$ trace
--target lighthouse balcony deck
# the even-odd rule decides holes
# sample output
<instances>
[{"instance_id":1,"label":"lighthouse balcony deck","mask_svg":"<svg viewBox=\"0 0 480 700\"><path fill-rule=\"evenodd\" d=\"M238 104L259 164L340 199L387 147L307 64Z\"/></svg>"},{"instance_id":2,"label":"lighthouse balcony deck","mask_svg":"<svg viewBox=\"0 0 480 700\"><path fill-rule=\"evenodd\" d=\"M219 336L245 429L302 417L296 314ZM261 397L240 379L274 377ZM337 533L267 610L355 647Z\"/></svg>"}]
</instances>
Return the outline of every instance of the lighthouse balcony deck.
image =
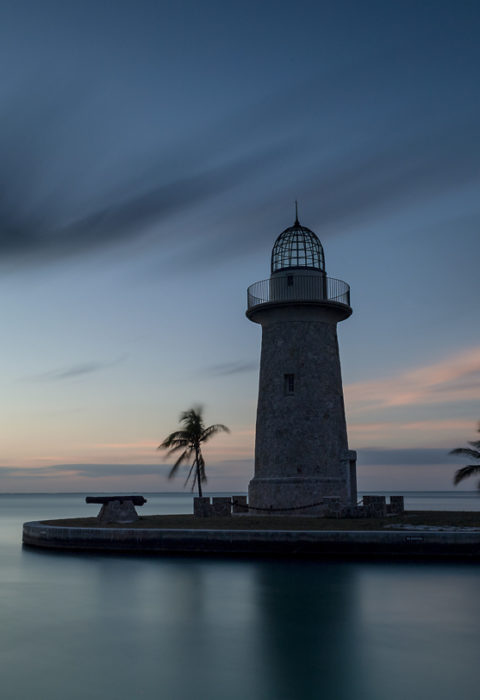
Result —
<instances>
[{"instance_id":1,"label":"lighthouse balcony deck","mask_svg":"<svg viewBox=\"0 0 480 700\"><path fill-rule=\"evenodd\" d=\"M323 275L291 275L287 274L256 282L247 289L247 305L249 311L255 307L268 303L301 302L330 302L350 307L350 287L346 282Z\"/></svg>"}]
</instances>

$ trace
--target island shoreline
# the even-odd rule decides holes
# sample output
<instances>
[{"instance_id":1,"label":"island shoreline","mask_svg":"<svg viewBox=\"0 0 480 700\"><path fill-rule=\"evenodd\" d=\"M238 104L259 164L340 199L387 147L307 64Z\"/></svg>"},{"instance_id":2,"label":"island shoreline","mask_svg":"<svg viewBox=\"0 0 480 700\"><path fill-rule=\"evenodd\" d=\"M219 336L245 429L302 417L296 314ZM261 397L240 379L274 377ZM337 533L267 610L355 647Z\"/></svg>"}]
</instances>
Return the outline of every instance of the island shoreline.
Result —
<instances>
[{"instance_id":1,"label":"island shoreline","mask_svg":"<svg viewBox=\"0 0 480 700\"><path fill-rule=\"evenodd\" d=\"M222 527L212 519L194 528L143 527L119 526L95 526L67 525L68 520L26 522L23 526L23 544L27 547L55 550L102 553L198 556L251 557L324 558L427 559L480 561L480 528L420 529L414 525L408 530L397 523L398 529L277 529L240 527L242 518L238 518L235 528Z\"/></svg>"}]
</instances>

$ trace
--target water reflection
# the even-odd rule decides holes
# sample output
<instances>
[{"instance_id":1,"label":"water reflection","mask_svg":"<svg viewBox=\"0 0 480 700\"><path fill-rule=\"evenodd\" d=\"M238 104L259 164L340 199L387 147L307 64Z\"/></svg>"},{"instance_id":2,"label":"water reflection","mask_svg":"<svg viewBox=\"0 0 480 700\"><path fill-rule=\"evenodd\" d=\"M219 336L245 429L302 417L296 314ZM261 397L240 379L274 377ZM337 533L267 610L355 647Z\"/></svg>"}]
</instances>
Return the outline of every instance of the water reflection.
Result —
<instances>
[{"instance_id":1,"label":"water reflection","mask_svg":"<svg viewBox=\"0 0 480 700\"><path fill-rule=\"evenodd\" d=\"M478 591L480 573L477 565L457 564L394 563L390 564L374 564L360 566L357 582L358 590L358 614L365 668L369 676L368 683L375 698L389 697L394 700L410 697L433 697L444 700L473 697L473 670L478 662L480 606Z\"/></svg>"},{"instance_id":2,"label":"water reflection","mask_svg":"<svg viewBox=\"0 0 480 700\"><path fill-rule=\"evenodd\" d=\"M356 582L358 569L354 566L335 563L295 562L279 562L261 566L257 570L256 594L258 602L257 610L262 619L261 634L264 664L264 673L268 676L269 698L351 698L356 696L359 686L358 672L361 667L357 658ZM356 674L351 673L352 667L356 667Z\"/></svg>"},{"instance_id":3,"label":"water reflection","mask_svg":"<svg viewBox=\"0 0 480 700\"><path fill-rule=\"evenodd\" d=\"M158 697L168 700L311 700L400 700L433 697L437 700L474 697L480 630L480 567L473 565L267 561L74 555L21 549L21 522L38 518L39 503L34 500L0 515L0 603L2 611L0 650L2 657L2 699L95 700ZM71 505L58 499L57 514Z\"/></svg>"}]
</instances>

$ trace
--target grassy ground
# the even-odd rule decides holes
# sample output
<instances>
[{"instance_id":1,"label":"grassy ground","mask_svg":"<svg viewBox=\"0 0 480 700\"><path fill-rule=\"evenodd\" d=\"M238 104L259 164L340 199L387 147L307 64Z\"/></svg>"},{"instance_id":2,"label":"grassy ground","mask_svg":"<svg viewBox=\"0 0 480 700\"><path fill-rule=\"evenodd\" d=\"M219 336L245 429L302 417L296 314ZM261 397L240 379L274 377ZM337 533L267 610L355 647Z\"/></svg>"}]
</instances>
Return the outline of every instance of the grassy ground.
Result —
<instances>
[{"instance_id":1,"label":"grassy ground","mask_svg":"<svg viewBox=\"0 0 480 700\"><path fill-rule=\"evenodd\" d=\"M351 519L338 519L292 516L237 516L221 518L199 518L192 515L159 515L141 516L137 523L100 525L95 517L41 521L46 524L69 527L84 527L170 529L263 530L382 530L386 525L390 529L395 529L395 526L411 525L416 526L422 525L444 527L480 527L480 512L440 511L408 511L400 516L389 516L385 518Z\"/></svg>"}]
</instances>

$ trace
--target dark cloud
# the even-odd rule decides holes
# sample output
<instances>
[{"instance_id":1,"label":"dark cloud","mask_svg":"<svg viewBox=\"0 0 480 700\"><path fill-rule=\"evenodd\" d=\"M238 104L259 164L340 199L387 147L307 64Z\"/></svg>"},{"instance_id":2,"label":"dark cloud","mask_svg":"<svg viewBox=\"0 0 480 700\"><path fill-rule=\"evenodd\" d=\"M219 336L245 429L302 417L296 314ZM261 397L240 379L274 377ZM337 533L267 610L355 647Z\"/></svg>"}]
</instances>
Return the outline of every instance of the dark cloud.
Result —
<instances>
[{"instance_id":1,"label":"dark cloud","mask_svg":"<svg viewBox=\"0 0 480 700\"><path fill-rule=\"evenodd\" d=\"M448 449L436 448L402 448L396 449L366 448L358 450L358 462L360 466L380 465L385 466L407 466L446 465L450 465L458 462L458 457L449 454Z\"/></svg>"},{"instance_id":2,"label":"dark cloud","mask_svg":"<svg viewBox=\"0 0 480 700\"><path fill-rule=\"evenodd\" d=\"M59 464L40 467L22 467L0 466L0 477L14 477L20 479L55 479L65 475L84 478L135 477L158 476L163 478L169 474L172 465L163 463L153 464L90 464ZM241 467L247 475L251 472L253 465L253 458L249 460L225 460L220 463L211 463L209 473L216 478L230 477Z\"/></svg>"},{"instance_id":3,"label":"dark cloud","mask_svg":"<svg viewBox=\"0 0 480 700\"><path fill-rule=\"evenodd\" d=\"M251 177L253 172L271 167L282 154L282 147L277 148L266 149L254 155L236 159L230 163L214 167L206 167L199 172L168 182L150 183L149 189L114 198L111 202L65 225L58 225L55 211L51 208L43 218L25 218L22 206L0 202L0 254L4 260L12 259L37 260L65 257L139 237L151 223L162 223L175 214L184 214L191 208L232 189Z\"/></svg>"},{"instance_id":4,"label":"dark cloud","mask_svg":"<svg viewBox=\"0 0 480 700\"><path fill-rule=\"evenodd\" d=\"M236 362L222 363L213 365L204 369L202 372L210 376L224 376L255 371L258 369L258 362L250 361L234 361Z\"/></svg>"},{"instance_id":5,"label":"dark cloud","mask_svg":"<svg viewBox=\"0 0 480 700\"><path fill-rule=\"evenodd\" d=\"M327 148L317 138L290 158L290 169L275 190L263 188L260 197L255 197L247 207L243 206L220 217L220 233L210 241L191 241L189 250L179 258L177 266L219 263L240 254L271 246L275 237L282 229L293 223L293 199L300 198L300 222L313 228L321 238L326 233L337 233L359 222L374 223L386 218L396 218L419 203L442 204L445 198L470 189L480 183L480 111L456 116L440 125L422 121L405 130L399 125L389 133L368 133L359 137L347 151L340 142ZM480 222L480 207L473 224L478 229ZM275 230L275 222L279 220L279 212L283 222ZM302 205L309 213L304 218ZM228 230L232 233L227 238L223 233ZM301 164L308 159L308 168Z\"/></svg>"},{"instance_id":6,"label":"dark cloud","mask_svg":"<svg viewBox=\"0 0 480 700\"><path fill-rule=\"evenodd\" d=\"M44 468L42 467L37 469L33 468L25 467L27 468L20 467L0 466L0 477L8 477L12 476L18 478L34 478L42 479L48 476L54 475L48 470L51 468Z\"/></svg>"},{"instance_id":7,"label":"dark cloud","mask_svg":"<svg viewBox=\"0 0 480 700\"><path fill-rule=\"evenodd\" d=\"M137 239L155 225L157 241L169 241L166 223L209 205L210 228L201 226L185 236L185 249L177 265L211 264L271 243L275 212L286 212L296 196L308 204L311 224L334 232L360 218L367 220L396 213L418 200L439 199L479 181L480 107L472 76L474 61L466 61L459 72L440 41L433 71L429 59L414 67L417 75L392 52L390 33L385 35L377 48L359 54L348 51L321 72L304 72L259 100L254 90L242 109L218 112L205 100L200 106L206 117L200 123L194 116L177 132L174 111L162 121L164 133L147 118L152 109L166 109L162 101L135 105L135 70L122 83L121 91L110 80L108 96L100 78L78 70L69 87L51 90L45 75L36 83L23 84L0 105L2 125L0 136L0 261L35 262L61 259ZM152 95L157 91L155 71L142 75ZM122 53L121 45L112 47L112 66ZM477 41L461 49L477 53ZM403 48L403 32L394 39ZM135 13L130 21L143 23L140 16ZM99 14L109 25L110 16ZM451 58L459 55L450 47Z\"/></svg>"},{"instance_id":8,"label":"dark cloud","mask_svg":"<svg viewBox=\"0 0 480 700\"><path fill-rule=\"evenodd\" d=\"M35 92L29 99L30 91L26 84L25 92L3 111L3 130L0 134L0 261L36 262L62 258L140 238L152 224L160 225L179 215L183 215L252 181L262 173L269 174L291 155L292 139L284 134L259 138L265 128L252 126L252 112L245 113L242 119L220 120L201 130L186 132L172 141L164 136L146 145L138 131L126 145L120 143L115 152L92 143L86 127L73 117L80 105L87 114L92 111L96 96L86 94L84 90L78 96L67 90L61 91L56 100ZM107 131L106 114L86 117L93 130ZM160 241L163 232L160 226L156 233ZM104 164L100 176L98 163ZM199 231L193 231L194 241Z\"/></svg>"}]
</instances>

